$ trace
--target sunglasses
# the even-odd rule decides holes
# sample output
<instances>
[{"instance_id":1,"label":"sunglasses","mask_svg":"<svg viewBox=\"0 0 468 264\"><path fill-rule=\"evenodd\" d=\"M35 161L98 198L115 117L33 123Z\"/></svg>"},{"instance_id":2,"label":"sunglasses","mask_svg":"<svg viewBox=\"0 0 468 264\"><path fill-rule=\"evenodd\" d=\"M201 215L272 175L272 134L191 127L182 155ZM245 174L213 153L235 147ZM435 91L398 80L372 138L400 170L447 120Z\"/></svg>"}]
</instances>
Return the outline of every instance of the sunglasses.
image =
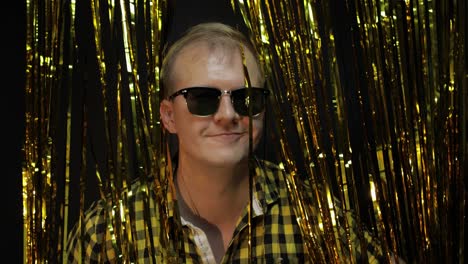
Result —
<instances>
[{"instance_id":1,"label":"sunglasses","mask_svg":"<svg viewBox=\"0 0 468 264\"><path fill-rule=\"evenodd\" d=\"M231 98L231 102L235 111L242 116L249 116L249 106L252 106L252 116L255 116L264 111L267 97L270 93L268 89L254 87L248 88L242 88L230 91L224 90L219 90L215 88L203 87L193 87L180 90L168 97L172 100L179 95L183 95L186 100L189 112L194 115L201 116L207 116L215 114L218 110L221 97L224 94L229 94Z\"/></svg>"}]
</instances>

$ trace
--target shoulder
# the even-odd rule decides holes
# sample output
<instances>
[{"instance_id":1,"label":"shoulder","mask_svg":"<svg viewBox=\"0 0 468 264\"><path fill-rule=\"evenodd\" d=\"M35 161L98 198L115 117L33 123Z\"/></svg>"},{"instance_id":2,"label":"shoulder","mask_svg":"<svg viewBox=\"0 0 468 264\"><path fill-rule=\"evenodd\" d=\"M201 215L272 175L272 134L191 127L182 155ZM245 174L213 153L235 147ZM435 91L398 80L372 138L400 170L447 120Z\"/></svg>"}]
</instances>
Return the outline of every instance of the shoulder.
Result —
<instances>
[{"instance_id":1,"label":"shoulder","mask_svg":"<svg viewBox=\"0 0 468 264\"><path fill-rule=\"evenodd\" d=\"M67 248L67 255L68 263L78 263L83 256L87 261L111 261L116 259L116 250L113 245L114 243L109 226L111 219L115 214L114 209L116 204L112 202L111 193L104 198L93 202L85 211L82 218L77 221L69 233ZM144 192L146 184L142 184L141 180L136 180L131 182L128 188L120 193L121 197L126 197L130 211L134 211L132 209L138 201L142 200L142 193Z\"/></svg>"},{"instance_id":2,"label":"shoulder","mask_svg":"<svg viewBox=\"0 0 468 264\"><path fill-rule=\"evenodd\" d=\"M68 263L80 263L80 260L84 257L86 261L101 261L104 259L110 259L115 256L111 244L106 242L107 235L106 220L107 205L105 200L97 200L85 211L84 215L83 222L79 221L76 223L70 233L67 245L67 257ZM103 245L106 247L106 255L101 255ZM84 256L82 252L85 252Z\"/></svg>"},{"instance_id":3,"label":"shoulder","mask_svg":"<svg viewBox=\"0 0 468 264\"><path fill-rule=\"evenodd\" d=\"M91 231L91 229L94 233L96 230L100 230L100 226L105 224L106 201L101 199L96 201L92 203L84 213L84 219L83 217L84 226L84 230L83 228L84 233L87 233ZM75 226L75 228L82 227L78 226L81 224L80 223L79 221Z\"/></svg>"},{"instance_id":4,"label":"shoulder","mask_svg":"<svg viewBox=\"0 0 468 264\"><path fill-rule=\"evenodd\" d=\"M106 202L103 200L99 200L92 203L90 207L84 212L84 216L81 222L80 218L77 223L75 223L70 233L69 238L69 245L76 243L84 239L88 238L88 233L91 237L91 233L96 234L97 231L101 230L101 228L105 223L105 212ZM81 227L83 223L83 228Z\"/></svg>"},{"instance_id":5,"label":"shoulder","mask_svg":"<svg viewBox=\"0 0 468 264\"><path fill-rule=\"evenodd\" d=\"M260 167L264 169L275 171L284 171L284 169L281 163L277 164L267 160L259 159L255 159L257 167Z\"/></svg>"},{"instance_id":6,"label":"shoulder","mask_svg":"<svg viewBox=\"0 0 468 264\"><path fill-rule=\"evenodd\" d=\"M153 187L152 182L148 179L137 178L131 182L126 194L124 195L127 197L129 204L130 205L135 202L142 200L144 196L148 194L150 189Z\"/></svg>"},{"instance_id":7,"label":"shoulder","mask_svg":"<svg viewBox=\"0 0 468 264\"><path fill-rule=\"evenodd\" d=\"M294 171L290 172L285 169L283 163L275 163L267 160L257 159L256 162L257 175L263 175L265 179L265 184L273 183L278 189L285 189L289 187L293 187L299 189L307 194L312 194L312 190L315 188L320 188L317 185L311 186L308 180L304 179L300 174L298 174Z\"/></svg>"},{"instance_id":8,"label":"shoulder","mask_svg":"<svg viewBox=\"0 0 468 264\"><path fill-rule=\"evenodd\" d=\"M281 163L277 164L267 160L257 159L255 160L255 164L256 174L259 175L263 175L270 180L276 181L280 180L284 180L284 179L287 175L287 174L283 167Z\"/></svg>"},{"instance_id":9,"label":"shoulder","mask_svg":"<svg viewBox=\"0 0 468 264\"><path fill-rule=\"evenodd\" d=\"M281 163L277 164L267 160L257 159L255 161L255 173L257 178L256 183L263 185L262 189L266 192L272 192L273 197L276 193L284 195L286 190L287 183L290 176L283 167Z\"/></svg>"}]
</instances>

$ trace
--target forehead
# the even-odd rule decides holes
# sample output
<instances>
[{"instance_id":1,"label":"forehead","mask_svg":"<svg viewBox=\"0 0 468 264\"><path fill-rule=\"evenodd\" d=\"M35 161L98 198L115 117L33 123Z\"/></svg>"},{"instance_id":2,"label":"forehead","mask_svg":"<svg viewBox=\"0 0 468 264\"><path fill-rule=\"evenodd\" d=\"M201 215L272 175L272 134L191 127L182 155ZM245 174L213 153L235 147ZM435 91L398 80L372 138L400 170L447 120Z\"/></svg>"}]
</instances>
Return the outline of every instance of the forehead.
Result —
<instances>
[{"instance_id":1,"label":"forehead","mask_svg":"<svg viewBox=\"0 0 468 264\"><path fill-rule=\"evenodd\" d=\"M236 46L231 43L210 43L199 41L190 44L182 48L179 53L175 57L175 61L179 60L183 60L190 63L197 63L207 59L208 57L212 58L216 58L218 63L222 63L228 60L232 61L235 57L240 56L239 46Z\"/></svg>"},{"instance_id":2,"label":"forehead","mask_svg":"<svg viewBox=\"0 0 468 264\"><path fill-rule=\"evenodd\" d=\"M225 41L207 42L209 41L198 41L190 44L182 48L174 57L174 62L171 71L171 79L173 80L187 77L191 71L203 72L203 68L208 72L210 72L217 67L212 67L218 65L225 70L233 70L243 78L244 76L242 64L243 64L243 59L241 50L243 50L245 62L250 76L253 82L257 83L257 80L261 80L260 72L260 68L256 58L251 50L248 48L232 41L229 42ZM262 84L256 84L258 86Z\"/></svg>"}]
</instances>

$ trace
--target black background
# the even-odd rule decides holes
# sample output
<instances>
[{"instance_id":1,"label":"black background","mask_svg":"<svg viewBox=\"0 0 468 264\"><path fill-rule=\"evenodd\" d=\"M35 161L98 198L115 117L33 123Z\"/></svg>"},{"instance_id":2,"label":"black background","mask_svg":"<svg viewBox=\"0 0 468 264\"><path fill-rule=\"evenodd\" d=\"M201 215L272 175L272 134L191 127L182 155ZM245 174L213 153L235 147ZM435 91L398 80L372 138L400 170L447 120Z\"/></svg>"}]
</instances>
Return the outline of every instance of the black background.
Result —
<instances>
[{"instance_id":1,"label":"black background","mask_svg":"<svg viewBox=\"0 0 468 264\"><path fill-rule=\"evenodd\" d=\"M25 67L25 49L26 1L6 1L2 6L2 29L0 33L2 46L1 50L2 54L2 80L3 80L1 92L2 104L1 134L2 142L2 167L6 168L2 174L2 178L7 182L1 181L0 193L2 193L1 222L3 236L2 240L3 253L3 257L11 263L22 263L22 246L23 237L21 193L21 166L22 157L21 148L24 137L24 107Z\"/></svg>"}]
</instances>

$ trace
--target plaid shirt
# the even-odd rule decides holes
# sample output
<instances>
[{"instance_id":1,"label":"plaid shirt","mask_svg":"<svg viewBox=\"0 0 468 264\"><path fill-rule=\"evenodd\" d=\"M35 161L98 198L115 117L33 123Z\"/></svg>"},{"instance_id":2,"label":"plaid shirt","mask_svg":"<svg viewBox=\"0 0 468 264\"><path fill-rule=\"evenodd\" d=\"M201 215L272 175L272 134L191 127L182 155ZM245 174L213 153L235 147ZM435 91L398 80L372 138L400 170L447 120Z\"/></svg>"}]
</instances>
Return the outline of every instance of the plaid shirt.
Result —
<instances>
[{"instance_id":1,"label":"plaid shirt","mask_svg":"<svg viewBox=\"0 0 468 264\"><path fill-rule=\"evenodd\" d=\"M76 224L70 234L70 239L67 247L68 263L94 263L119 263L124 262L122 258L134 263L171 263L170 259L175 259L174 263L207 263L207 259L214 259L208 254L212 251L203 250L207 245L199 242L198 230L178 215L177 203L173 189L168 188L166 193L168 206L166 212L158 201L156 191L147 191L147 185L142 184L138 181L133 184L128 196L128 216L133 221L122 221L123 225L132 232L122 232L128 234L120 241L126 241L123 246L117 247L113 226L107 219L112 206L109 202L101 201L95 202L85 214L83 233L81 237L80 224ZM265 161L258 161L255 170L256 174L254 178L255 187L253 191L253 215L251 219L251 254L249 258L249 243L248 212L246 207L235 229L232 240L223 257L221 263L306 263L310 261L301 231L289 197L286 182L287 174L277 166ZM171 252L170 245L162 243L160 239L169 235L163 231L163 226L170 228L177 226L181 227L180 239L179 243L182 253L173 253L169 257L166 252ZM370 263L382 258L382 251L367 233L365 237L368 251L367 256ZM132 256L121 256L122 248L129 249L122 254L130 252ZM162 223L160 215L167 214L167 222ZM363 244L357 240L351 242L357 244ZM149 199L145 199L147 193L151 194ZM340 230L341 235L345 232Z\"/></svg>"}]
</instances>

